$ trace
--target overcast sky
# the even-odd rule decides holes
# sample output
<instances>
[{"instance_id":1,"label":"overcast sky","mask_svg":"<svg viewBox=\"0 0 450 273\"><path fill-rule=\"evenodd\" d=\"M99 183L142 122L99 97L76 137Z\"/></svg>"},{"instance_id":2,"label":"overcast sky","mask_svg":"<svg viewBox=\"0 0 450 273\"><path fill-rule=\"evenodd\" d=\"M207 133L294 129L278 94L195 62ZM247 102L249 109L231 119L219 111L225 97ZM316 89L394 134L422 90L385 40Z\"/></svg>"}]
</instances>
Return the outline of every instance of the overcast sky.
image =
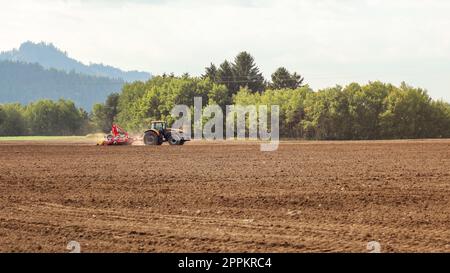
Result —
<instances>
[{"instance_id":1,"label":"overcast sky","mask_svg":"<svg viewBox=\"0 0 450 273\"><path fill-rule=\"evenodd\" d=\"M265 76L269 76L280 65L303 75L314 89L355 81L363 83L372 80L381 80L398 84L402 81L428 89L433 98L442 98L450 102L450 1L444 0L214 0L30 0L0 0L0 52L16 48L25 40L52 42L58 47L68 52L70 56L86 63L100 62L129 70L145 70L157 75L166 72L201 74L210 61L218 64L225 59L231 59L239 52L244 50L251 53Z\"/></svg>"}]
</instances>

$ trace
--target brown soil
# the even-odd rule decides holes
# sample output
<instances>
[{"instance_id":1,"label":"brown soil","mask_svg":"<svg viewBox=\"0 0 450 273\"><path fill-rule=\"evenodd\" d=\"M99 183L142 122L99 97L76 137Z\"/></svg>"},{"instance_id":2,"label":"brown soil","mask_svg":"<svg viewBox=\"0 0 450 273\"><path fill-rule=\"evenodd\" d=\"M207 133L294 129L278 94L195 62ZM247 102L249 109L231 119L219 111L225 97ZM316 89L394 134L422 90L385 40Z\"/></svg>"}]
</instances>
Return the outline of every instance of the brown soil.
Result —
<instances>
[{"instance_id":1,"label":"brown soil","mask_svg":"<svg viewBox=\"0 0 450 273\"><path fill-rule=\"evenodd\" d=\"M79 241L83 252L367 252L367 242L380 241L382 252L450 252L450 140L435 141L327 142L282 142L278 152L261 153L257 143L190 143L182 147L165 145L158 147L135 146L107 147L68 144L4 143L0 146L0 252L68 252L66 246L69 241Z\"/></svg>"}]
</instances>

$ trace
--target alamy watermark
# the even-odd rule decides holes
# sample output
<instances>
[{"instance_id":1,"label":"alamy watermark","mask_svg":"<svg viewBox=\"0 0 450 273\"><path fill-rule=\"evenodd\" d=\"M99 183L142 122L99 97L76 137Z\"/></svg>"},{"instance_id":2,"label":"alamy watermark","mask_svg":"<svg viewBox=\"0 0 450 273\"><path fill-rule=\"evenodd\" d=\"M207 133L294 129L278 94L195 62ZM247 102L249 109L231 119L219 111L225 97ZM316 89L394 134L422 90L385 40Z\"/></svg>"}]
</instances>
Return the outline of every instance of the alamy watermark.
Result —
<instances>
[{"instance_id":1,"label":"alamy watermark","mask_svg":"<svg viewBox=\"0 0 450 273\"><path fill-rule=\"evenodd\" d=\"M264 105L244 105L227 105L225 114L220 106L216 105L210 105L203 108L201 97L194 97L193 120L191 114L191 109L186 105L177 105L172 109L171 114L176 119L171 128L175 130L183 129L184 133L196 140L206 139L207 140L225 140L224 135L226 140L239 139L245 139L247 134L249 139L259 140L263 141L260 147L261 151L274 151L278 149L279 141L279 117L280 111L278 105L272 105L269 112L268 106ZM208 120L203 124L204 119ZM224 123L225 125L225 135L224 133ZM270 115L270 122L268 116L268 115Z\"/></svg>"},{"instance_id":2,"label":"alamy watermark","mask_svg":"<svg viewBox=\"0 0 450 273\"><path fill-rule=\"evenodd\" d=\"M375 241L370 241L372 242L367 243L367 247L366 247L370 254L371 253L381 253L381 244L379 242Z\"/></svg>"},{"instance_id":3,"label":"alamy watermark","mask_svg":"<svg viewBox=\"0 0 450 273\"><path fill-rule=\"evenodd\" d=\"M67 244L66 249L69 250L71 251L68 253L81 253L81 247L79 242L75 241L71 241Z\"/></svg>"}]
</instances>

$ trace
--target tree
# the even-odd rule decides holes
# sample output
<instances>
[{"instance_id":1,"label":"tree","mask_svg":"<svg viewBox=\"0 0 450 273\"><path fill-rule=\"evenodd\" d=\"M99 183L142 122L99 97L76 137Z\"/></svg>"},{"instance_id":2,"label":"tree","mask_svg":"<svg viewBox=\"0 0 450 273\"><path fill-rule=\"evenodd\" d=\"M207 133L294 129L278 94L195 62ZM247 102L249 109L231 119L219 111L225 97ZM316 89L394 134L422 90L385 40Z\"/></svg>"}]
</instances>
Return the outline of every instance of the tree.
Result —
<instances>
[{"instance_id":1,"label":"tree","mask_svg":"<svg viewBox=\"0 0 450 273\"><path fill-rule=\"evenodd\" d=\"M380 137L380 130L379 117L385 110L384 103L385 99L394 87L391 85L378 82L371 82L363 87L356 83L353 83L344 88L344 92L349 100L349 114L351 115L352 129L351 135L353 139L376 139Z\"/></svg>"},{"instance_id":2,"label":"tree","mask_svg":"<svg viewBox=\"0 0 450 273\"><path fill-rule=\"evenodd\" d=\"M241 88L239 92L233 98L235 104L242 105L255 105L258 107L263 106L267 106L269 114L272 105L279 105L280 114L280 133L282 137L297 137L295 138L303 137L303 129L300 122L303 120L305 114L304 107L304 102L306 97L313 92L307 85L305 87L294 89L267 90L262 93L253 93L247 88Z\"/></svg>"},{"instance_id":3,"label":"tree","mask_svg":"<svg viewBox=\"0 0 450 273\"><path fill-rule=\"evenodd\" d=\"M272 82L269 86L273 89L295 89L301 86L304 80L304 78L296 73L291 74L286 68L282 67L279 67L271 76Z\"/></svg>"},{"instance_id":4,"label":"tree","mask_svg":"<svg viewBox=\"0 0 450 273\"><path fill-rule=\"evenodd\" d=\"M105 133L109 131L111 127L106 116L106 109L104 104L100 103L96 104L94 104L91 115L91 119L94 125L95 129Z\"/></svg>"},{"instance_id":5,"label":"tree","mask_svg":"<svg viewBox=\"0 0 450 273\"><path fill-rule=\"evenodd\" d=\"M111 93L107 98L105 104L106 114L107 122L110 126L108 127L111 127L118 113L118 109L119 97L120 97L118 93Z\"/></svg>"},{"instance_id":6,"label":"tree","mask_svg":"<svg viewBox=\"0 0 450 273\"><path fill-rule=\"evenodd\" d=\"M209 101L208 102L209 105L213 105L216 104L220 106L225 113L226 106L231 104L232 101L230 96L229 96L227 88L223 85L220 85L214 84L211 91L208 94Z\"/></svg>"},{"instance_id":7,"label":"tree","mask_svg":"<svg viewBox=\"0 0 450 273\"><path fill-rule=\"evenodd\" d=\"M79 130L85 121L82 114L79 109L76 108L74 103L71 101L60 100L56 102L49 100L40 100L26 106L25 115L29 130L31 135L74 135L80 132Z\"/></svg>"},{"instance_id":8,"label":"tree","mask_svg":"<svg viewBox=\"0 0 450 273\"><path fill-rule=\"evenodd\" d=\"M220 66L217 72L216 83L222 84L226 86L228 90L228 94L230 98L235 94L236 94L239 89L239 86L235 79L234 72L232 66L229 62L225 60Z\"/></svg>"},{"instance_id":9,"label":"tree","mask_svg":"<svg viewBox=\"0 0 450 273\"><path fill-rule=\"evenodd\" d=\"M335 86L337 87L320 90L318 92L309 94L305 101L305 110L306 114L302 124L308 138L335 140L352 139L353 137L351 133L352 119L349 109L349 101L341 86Z\"/></svg>"},{"instance_id":10,"label":"tree","mask_svg":"<svg viewBox=\"0 0 450 273\"><path fill-rule=\"evenodd\" d=\"M205 68L205 74L202 75L203 80L204 79L209 78L211 81L216 82L217 78L218 71L216 66L212 63L211 62L210 66Z\"/></svg>"},{"instance_id":11,"label":"tree","mask_svg":"<svg viewBox=\"0 0 450 273\"><path fill-rule=\"evenodd\" d=\"M104 132L109 132L118 114L118 107L120 94L116 93L111 93L107 98L105 104L96 104L94 105L91 118L94 124L95 128Z\"/></svg>"},{"instance_id":12,"label":"tree","mask_svg":"<svg viewBox=\"0 0 450 273\"><path fill-rule=\"evenodd\" d=\"M119 97L118 108L118 113L117 120L120 125L127 128L128 130L133 129L137 129L141 126L139 117L135 115L137 114L138 103L144 95L147 88L155 83L163 80L163 76L157 76L145 83L141 82L136 82L125 85L122 90Z\"/></svg>"},{"instance_id":13,"label":"tree","mask_svg":"<svg viewBox=\"0 0 450 273\"><path fill-rule=\"evenodd\" d=\"M438 101L434 101L431 103L432 111L430 119L433 123L433 125L430 129L431 131L430 133L433 137L448 138L450 137L450 104L440 100Z\"/></svg>"},{"instance_id":14,"label":"tree","mask_svg":"<svg viewBox=\"0 0 450 273\"><path fill-rule=\"evenodd\" d=\"M3 109L2 105L0 105L0 126L2 126L2 125L6 120L6 115Z\"/></svg>"},{"instance_id":15,"label":"tree","mask_svg":"<svg viewBox=\"0 0 450 273\"><path fill-rule=\"evenodd\" d=\"M49 100L41 100L36 102L29 104L26 109L26 115L27 119L31 132L35 135L55 135L58 130L59 122L58 118L59 112L56 105L53 101Z\"/></svg>"},{"instance_id":16,"label":"tree","mask_svg":"<svg viewBox=\"0 0 450 273\"><path fill-rule=\"evenodd\" d=\"M27 134L26 123L24 115L24 111L23 107L19 104L7 104L3 105L0 105L0 136L18 136Z\"/></svg>"},{"instance_id":17,"label":"tree","mask_svg":"<svg viewBox=\"0 0 450 273\"><path fill-rule=\"evenodd\" d=\"M121 100L120 109L127 108L126 116L130 119L125 119L123 113L119 113L119 120L123 121L122 126L129 130L141 130L149 126L151 120L160 119L167 120L169 124L174 120L171 115L171 111L175 105L186 105L191 108L194 103L194 97L201 97L204 104L210 103L215 104L224 105L229 102L228 91L224 85L220 85L213 82L209 79L177 77L169 78L155 77L142 86L135 92L143 92L142 96L129 101L129 108L124 103L126 102ZM126 93L130 96L130 91Z\"/></svg>"},{"instance_id":18,"label":"tree","mask_svg":"<svg viewBox=\"0 0 450 273\"><path fill-rule=\"evenodd\" d=\"M253 92L260 92L264 91L265 87L265 82L264 78L260 72L254 61L254 58L248 53L244 51L240 53L236 56L233 64L232 65L234 77L235 82L237 83L239 87L247 87Z\"/></svg>"},{"instance_id":19,"label":"tree","mask_svg":"<svg viewBox=\"0 0 450 273\"><path fill-rule=\"evenodd\" d=\"M381 118L382 136L385 138L419 138L434 137L430 134L434 125L431 118L432 114L431 99L425 90L418 88L413 88L403 83L402 83L400 87L393 90L386 99L386 111L381 114Z\"/></svg>"},{"instance_id":20,"label":"tree","mask_svg":"<svg viewBox=\"0 0 450 273\"><path fill-rule=\"evenodd\" d=\"M79 112L81 120L81 124L79 128L76 129L76 135L85 135L89 133L93 132L93 128L91 123L89 119L89 113L85 110L81 108L79 108Z\"/></svg>"},{"instance_id":21,"label":"tree","mask_svg":"<svg viewBox=\"0 0 450 273\"><path fill-rule=\"evenodd\" d=\"M72 135L78 132L82 126L84 121L82 115L79 109L78 110L75 105L72 101L60 100L56 101L56 108L58 109L59 115L57 121L58 122L57 127L57 135Z\"/></svg>"},{"instance_id":22,"label":"tree","mask_svg":"<svg viewBox=\"0 0 450 273\"><path fill-rule=\"evenodd\" d=\"M235 58L234 63L231 63L226 60L217 68L212 62L210 66L205 68L205 74L201 76L203 79L208 78L214 82L220 84L224 84L228 90L230 98L238 92L241 87L246 87L253 92L260 92L264 91L266 84L264 78L260 72L254 61L254 59L248 52L240 52Z\"/></svg>"}]
</instances>

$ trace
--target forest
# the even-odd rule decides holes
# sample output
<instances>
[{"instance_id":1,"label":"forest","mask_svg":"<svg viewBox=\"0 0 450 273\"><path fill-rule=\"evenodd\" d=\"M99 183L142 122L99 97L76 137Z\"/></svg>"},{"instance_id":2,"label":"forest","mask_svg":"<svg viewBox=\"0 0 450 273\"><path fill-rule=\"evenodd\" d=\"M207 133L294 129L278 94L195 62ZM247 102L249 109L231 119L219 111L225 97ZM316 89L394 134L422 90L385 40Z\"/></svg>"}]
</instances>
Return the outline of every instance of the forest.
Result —
<instances>
[{"instance_id":1,"label":"forest","mask_svg":"<svg viewBox=\"0 0 450 273\"><path fill-rule=\"evenodd\" d=\"M124 85L120 93L111 93L104 103L95 104L89 114L82 109L76 108L74 102L61 100L55 102L47 100L39 101L24 106L17 104L5 104L0 106L0 135L20 135L27 134L60 135L81 134L97 131L108 131L112 123L116 122L131 132L139 132L149 127L151 120L166 120L170 123L175 119L169 114L174 105L183 104L193 107L194 97L202 97L204 103L210 105L218 105L223 108L229 104L250 105L280 105L280 137L287 138L325 140L351 140L445 138L450 137L450 104L440 100L433 100L424 89L410 86L404 82L398 86L388 83L376 81L365 84L351 83L345 86L337 86L316 90L312 90L301 75L281 67L272 73L270 79L265 79L257 66L253 57L248 52L240 52L232 62L226 61L219 65L210 64L199 78L187 74L176 76L172 74L156 76L145 82L138 81Z\"/></svg>"},{"instance_id":2,"label":"forest","mask_svg":"<svg viewBox=\"0 0 450 273\"><path fill-rule=\"evenodd\" d=\"M93 104L104 101L106 96L112 92L116 92L122 89L124 81L120 79L113 79L105 77L85 75L74 71L68 71L58 70L54 68L48 69L37 63L29 63L6 61L0 61L0 103L15 102L26 104L41 99L48 99L57 100L61 98L69 99L75 102L77 106L87 109L91 108Z\"/></svg>"}]
</instances>

